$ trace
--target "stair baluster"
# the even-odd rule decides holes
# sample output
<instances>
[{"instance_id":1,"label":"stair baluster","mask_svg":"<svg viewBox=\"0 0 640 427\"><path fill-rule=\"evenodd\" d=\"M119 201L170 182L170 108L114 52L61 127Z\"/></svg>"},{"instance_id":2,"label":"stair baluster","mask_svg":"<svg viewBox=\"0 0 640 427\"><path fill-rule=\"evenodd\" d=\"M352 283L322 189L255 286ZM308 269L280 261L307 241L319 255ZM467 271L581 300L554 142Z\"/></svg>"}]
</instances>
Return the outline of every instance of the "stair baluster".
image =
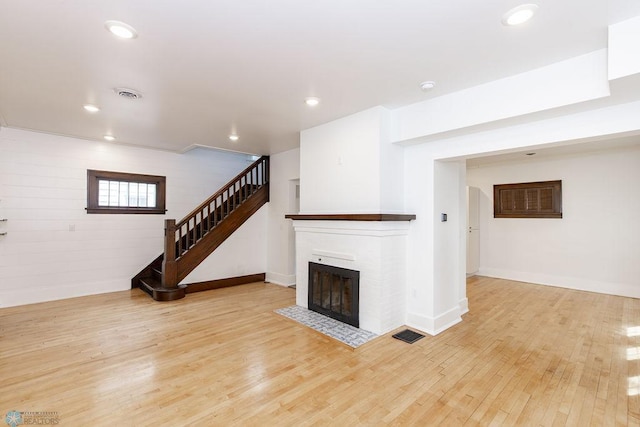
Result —
<instances>
[{"instance_id":1,"label":"stair baluster","mask_svg":"<svg viewBox=\"0 0 640 427\"><path fill-rule=\"evenodd\" d=\"M154 299L163 301L183 298L189 286L179 284L188 274L254 213L269 200L269 156L263 156L233 179L179 222L172 219L165 220L165 234L164 253L132 279L132 287L139 287L149 293ZM225 220L233 215L233 219Z\"/></svg>"}]
</instances>

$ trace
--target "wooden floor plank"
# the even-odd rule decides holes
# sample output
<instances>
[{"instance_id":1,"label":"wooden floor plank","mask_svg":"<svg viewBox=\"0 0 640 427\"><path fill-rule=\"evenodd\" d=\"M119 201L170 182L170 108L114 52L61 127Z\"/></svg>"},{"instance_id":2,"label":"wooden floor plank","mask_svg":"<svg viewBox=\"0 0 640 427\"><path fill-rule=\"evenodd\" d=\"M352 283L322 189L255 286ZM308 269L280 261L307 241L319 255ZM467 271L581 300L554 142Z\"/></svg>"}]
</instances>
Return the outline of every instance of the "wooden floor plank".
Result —
<instances>
[{"instance_id":1,"label":"wooden floor plank","mask_svg":"<svg viewBox=\"0 0 640 427\"><path fill-rule=\"evenodd\" d=\"M640 414L640 300L474 276L468 280L469 311L461 323L436 336L428 336L411 345L393 339L390 333L354 349L279 315L273 310L295 304L295 290L270 284L258 283L193 294L179 301L158 303L136 290L0 309L0 411L58 412L61 425L111 426L116 425L156 426L161 425L280 425L285 426L324 425L524 425L529 426L638 425Z\"/></svg>"}]
</instances>

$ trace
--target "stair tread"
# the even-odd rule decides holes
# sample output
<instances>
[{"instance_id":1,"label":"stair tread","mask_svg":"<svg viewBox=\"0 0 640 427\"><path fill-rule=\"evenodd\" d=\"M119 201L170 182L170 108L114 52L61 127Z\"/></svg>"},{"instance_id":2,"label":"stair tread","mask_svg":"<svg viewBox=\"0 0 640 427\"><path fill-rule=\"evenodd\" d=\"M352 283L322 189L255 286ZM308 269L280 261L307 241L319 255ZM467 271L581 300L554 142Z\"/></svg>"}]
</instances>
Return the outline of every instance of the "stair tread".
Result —
<instances>
[{"instance_id":1,"label":"stair tread","mask_svg":"<svg viewBox=\"0 0 640 427\"><path fill-rule=\"evenodd\" d=\"M161 281L151 276L146 276L139 279L141 283L142 283L148 286L155 287L160 287L162 286Z\"/></svg>"},{"instance_id":2,"label":"stair tread","mask_svg":"<svg viewBox=\"0 0 640 427\"><path fill-rule=\"evenodd\" d=\"M159 292L168 291L175 291L175 288L170 288L164 287L160 281L152 277L144 277L139 279L141 283L147 287ZM178 285L179 288L186 286L184 285Z\"/></svg>"},{"instance_id":3,"label":"stair tread","mask_svg":"<svg viewBox=\"0 0 640 427\"><path fill-rule=\"evenodd\" d=\"M264 187L268 190L268 173L269 163L268 156L260 158L235 178L231 185L224 187L208 199L186 219L179 222L179 237L175 244L175 250L172 254L176 262L181 259L180 264L184 269L178 273L183 274L188 268L193 269L193 264L204 255L204 250L195 249L204 238L208 244L216 247L202 246L206 250L213 250L220 245L216 238L226 239L228 233L232 233L234 227L240 225L246 221L244 217L232 219L229 223L225 220L236 212L243 204L251 199L256 201L239 210L244 215L251 215L261 206L268 201L268 192L259 190ZM186 285L179 285L170 288L163 286L163 265L165 254L162 254L132 279L132 287L138 287L149 294L158 301L170 301L184 297ZM219 229L223 231L218 235L217 227L223 222L226 224ZM182 257L194 248L193 256ZM213 234L214 239L206 238L209 234ZM257 180L265 181L261 183L254 182ZM261 197L255 199L257 193Z\"/></svg>"}]
</instances>

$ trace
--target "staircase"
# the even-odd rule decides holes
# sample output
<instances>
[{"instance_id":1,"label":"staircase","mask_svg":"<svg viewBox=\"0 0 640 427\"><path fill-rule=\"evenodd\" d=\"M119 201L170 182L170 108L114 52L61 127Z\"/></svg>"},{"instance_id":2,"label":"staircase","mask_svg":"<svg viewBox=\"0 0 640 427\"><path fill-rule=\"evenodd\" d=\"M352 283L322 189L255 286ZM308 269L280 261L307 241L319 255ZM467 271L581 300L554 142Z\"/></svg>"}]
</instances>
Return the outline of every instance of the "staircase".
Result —
<instances>
[{"instance_id":1,"label":"staircase","mask_svg":"<svg viewBox=\"0 0 640 427\"><path fill-rule=\"evenodd\" d=\"M269 200L269 156L263 156L238 175L180 221L176 223L175 219L165 219L165 234L164 253L155 259L132 279L132 288L140 288L158 301L169 301L183 298L189 291L189 285L179 283L261 207ZM204 290L202 286L194 286L191 291Z\"/></svg>"}]
</instances>

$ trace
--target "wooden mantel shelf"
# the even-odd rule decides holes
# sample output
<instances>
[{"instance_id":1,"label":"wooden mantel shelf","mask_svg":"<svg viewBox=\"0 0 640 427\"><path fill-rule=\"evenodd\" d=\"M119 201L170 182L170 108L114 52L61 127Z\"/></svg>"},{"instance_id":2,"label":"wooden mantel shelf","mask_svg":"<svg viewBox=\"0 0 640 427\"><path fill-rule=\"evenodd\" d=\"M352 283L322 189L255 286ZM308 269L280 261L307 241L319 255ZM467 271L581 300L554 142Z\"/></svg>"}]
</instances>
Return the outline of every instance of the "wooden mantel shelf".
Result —
<instances>
[{"instance_id":1,"label":"wooden mantel shelf","mask_svg":"<svg viewBox=\"0 0 640 427\"><path fill-rule=\"evenodd\" d=\"M416 215L412 214L287 214L284 218L295 220L312 220L357 221L410 221L416 219Z\"/></svg>"}]
</instances>

